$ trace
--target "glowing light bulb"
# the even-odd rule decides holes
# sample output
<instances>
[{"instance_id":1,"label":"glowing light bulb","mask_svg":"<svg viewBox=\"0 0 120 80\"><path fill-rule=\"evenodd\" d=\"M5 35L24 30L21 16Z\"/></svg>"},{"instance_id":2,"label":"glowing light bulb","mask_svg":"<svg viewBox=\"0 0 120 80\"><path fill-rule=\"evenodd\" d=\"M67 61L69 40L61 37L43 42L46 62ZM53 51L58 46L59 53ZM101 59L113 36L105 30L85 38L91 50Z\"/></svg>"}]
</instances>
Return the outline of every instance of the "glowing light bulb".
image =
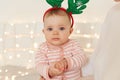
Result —
<instances>
[{"instance_id":1,"label":"glowing light bulb","mask_svg":"<svg viewBox=\"0 0 120 80\"><path fill-rule=\"evenodd\" d=\"M0 38L0 42L4 41L3 40L3 38Z\"/></svg>"},{"instance_id":2,"label":"glowing light bulb","mask_svg":"<svg viewBox=\"0 0 120 80\"><path fill-rule=\"evenodd\" d=\"M14 24L12 23L9 25L14 26Z\"/></svg>"},{"instance_id":3,"label":"glowing light bulb","mask_svg":"<svg viewBox=\"0 0 120 80\"><path fill-rule=\"evenodd\" d=\"M86 34L82 35L87 38L90 38L91 36Z\"/></svg>"},{"instance_id":4,"label":"glowing light bulb","mask_svg":"<svg viewBox=\"0 0 120 80\"><path fill-rule=\"evenodd\" d=\"M16 34L16 38L19 38L18 34L17 36Z\"/></svg>"},{"instance_id":5,"label":"glowing light bulb","mask_svg":"<svg viewBox=\"0 0 120 80\"><path fill-rule=\"evenodd\" d=\"M11 80L15 80L16 75L12 75Z\"/></svg>"},{"instance_id":6,"label":"glowing light bulb","mask_svg":"<svg viewBox=\"0 0 120 80\"><path fill-rule=\"evenodd\" d=\"M18 70L18 74L21 74L23 72L19 71Z\"/></svg>"},{"instance_id":7,"label":"glowing light bulb","mask_svg":"<svg viewBox=\"0 0 120 80\"><path fill-rule=\"evenodd\" d=\"M25 75L28 75L30 73L26 72Z\"/></svg>"},{"instance_id":8,"label":"glowing light bulb","mask_svg":"<svg viewBox=\"0 0 120 80\"><path fill-rule=\"evenodd\" d=\"M33 50L29 50L29 53L34 53L34 51Z\"/></svg>"},{"instance_id":9,"label":"glowing light bulb","mask_svg":"<svg viewBox=\"0 0 120 80\"><path fill-rule=\"evenodd\" d=\"M8 69L6 69L5 72L8 72Z\"/></svg>"},{"instance_id":10,"label":"glowing light bulb","mask_svg":"<svg viewBox=\"0 0 120 80\"><path fill-rule=\"evenodd\" d=\"M94 29L94 26L89 27L92 29Z\"/></svg>"},{"instance_id":11,"label":"glowing light bulb","mask_svg":"<svg viewBox=\"0 0 120 80\"><path fill-rule=\"evenodd\" d=\"M27 61L30 63L33 61L31 60Z\"/></svg>"},{"instance_id":12,"label":"glowing light bulb","mask_svg":"<svg viewBox=\"0 0 120 80\"><path fill-rule=\"evenodd\" d=\"M11 33L8 32L4 32L5 35L9 35Z\"/></svg>"},{"instance_id":13,"label":"glowing light bulb","mask_svg":"<svg viewBox=\"0 0 120 80\"><path fill-rule=\"evenodd\" d=\"M31 31L30 30L30 34L33 34L35 32Z\"/></svg>"},{"instance_id":14,"label":"glowing light bulb","mask_svg":"<svg viewBox=\"0 0 120 80\"><path fill-rule=\"evenodd\" d=\"M80 33L80 30L77 30L76 33Z\"/></svg>"},{"instance_id":15,"label":"glowing light bulb","mask_svg":"<svg viewBox=\"0 0 120 80\"><path fill-rule=\"evenodd\" d=\"M21 46L18 44L16 44L16 47L19 48Z\"/></svg>"},{"instance_id":16,"label":"glowing light bulb","mask_svg":"<svg viewBox=\"0 0 120 80\"><path fill-rule=\"evenodd\" d=\"M96 33L93 35L98 39L99 39L99 35Z\"/></svg>"},{"instance_id":17,"label":"glowing light bulb","mask_svg":"<svg viewBox=\"0 0 120 80\"><path fill-rule=\"evenodd\" d=\"M29 28L29 25L24 26L27 28Z\"/></svg>"},{"instance_id":18,"label":"glowing light bulb","mask_svg":"<svg viewBox=\"0 0 120 80\"><path fill-rule=\"evenodd\" d=\"M8 50L4 50L4 53L8 52L6 51Z\"/></svg>"},{"instance_id":19,"label":"glowing light bulb","mask_svg":"<svg viewBox=\"0 0 120 80\"><path fill-rule=\"evenodd\" d=\"M5 80L9 80L8 76L5 76Z\"/></svg>"},{"instance_id":20,"label":"glowing light bulb","mask_svg":"<svg viewBox=\"0 0 120 80\"><path fill-rule=\"evenodd\" d=\"M10 56L9 55L9 59L12 59L14 57Z\"/></svg>"},{"instance_id":21,"label":"glowing light bulb","mask_svg":"<svg viewBox=\"0 0 120 80\"><path fill-rule=\"evenodd\" d=\"M36 43L34 43L34 48L38 48L38 44Z\"/></svg>"},{"instance_id":22,"label":"glowing light bulb","mask_svg":"<svg viewBox=\"0 0 120 80\"><path fill-rule=\"evenodd\" d=\"M20 54L15 55L18 57L16 58L20 58Z\"/></svg>"},{"instance_id":23,"label":"glowing light bulb","mask_svg":"<svg viewBox=\"0 0 120 80\"><path fill-rule=\"evenodd\" d=\"M91 44L89 43L85 46L88 48L92 47L91 46Z\"/></svg>"},{"instance_id":24,"label":"glowing light bulb","mask_svg":"<svg viewBox=\"0 0 120 80\"><path fill-rule=\"evenodd\" d=\"M2 72L1 68L0 70L0 74Z\"/></svg>"}]
</instances>

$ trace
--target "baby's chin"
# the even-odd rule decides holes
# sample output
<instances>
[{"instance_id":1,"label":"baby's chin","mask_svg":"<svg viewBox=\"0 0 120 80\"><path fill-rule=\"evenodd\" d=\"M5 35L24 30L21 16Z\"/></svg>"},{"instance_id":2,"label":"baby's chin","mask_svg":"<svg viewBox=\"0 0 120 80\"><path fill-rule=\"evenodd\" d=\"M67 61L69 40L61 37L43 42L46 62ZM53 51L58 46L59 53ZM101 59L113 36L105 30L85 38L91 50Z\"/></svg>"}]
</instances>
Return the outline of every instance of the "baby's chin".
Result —
<instances>
[{"instance_id":1,"label":"baby's chin","mask_svg":"<svg viewBox=\"0 0 120 80\"><path fill-rule=\"evenodd\" d=\"M54 44L56 43L52 44L55 46L60 46L64 44Z\"/></svg>"},{"instance_id":2,"label":"baby's chin","mask_svg":"<svg viewBox=\"0 0 120 80\"><path fill-rule=\"evenodd\" d=\"M55 42L51 44L55 46L60 46L64 44L64 43L59 42Z\"/></svg>"}]
</instances>

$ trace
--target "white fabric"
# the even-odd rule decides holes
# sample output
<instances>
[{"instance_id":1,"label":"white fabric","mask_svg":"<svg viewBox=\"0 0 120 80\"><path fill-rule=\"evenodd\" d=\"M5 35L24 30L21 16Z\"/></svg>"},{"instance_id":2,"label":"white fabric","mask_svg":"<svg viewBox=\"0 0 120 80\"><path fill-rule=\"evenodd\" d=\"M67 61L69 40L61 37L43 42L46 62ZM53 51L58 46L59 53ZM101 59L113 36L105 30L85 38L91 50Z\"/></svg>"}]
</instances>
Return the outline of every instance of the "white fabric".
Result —
<instances>
[{"instance_id":1,"label":"white fabric","mask_svg":"<svg viewBox=\"0 0 120 80\"><path fill-rule=\"evenodd\" d=\"M94 63L95 80L120 80L120 3L116 5L109 11L105 21L102 27L101 34L99 35L101 35L97 46L95 50Z\"/></svg>"},{"instance_id":2,"label":"white fabric","mask_svg":"<svg viewBox=\"0 0 120 80\"><path fill-rule=\"evenodd\" d=\"M82 75L85 76L93 76L93 55L90 55L89 58L88 62L82 69Z\"/></svg>"}]
</instances>

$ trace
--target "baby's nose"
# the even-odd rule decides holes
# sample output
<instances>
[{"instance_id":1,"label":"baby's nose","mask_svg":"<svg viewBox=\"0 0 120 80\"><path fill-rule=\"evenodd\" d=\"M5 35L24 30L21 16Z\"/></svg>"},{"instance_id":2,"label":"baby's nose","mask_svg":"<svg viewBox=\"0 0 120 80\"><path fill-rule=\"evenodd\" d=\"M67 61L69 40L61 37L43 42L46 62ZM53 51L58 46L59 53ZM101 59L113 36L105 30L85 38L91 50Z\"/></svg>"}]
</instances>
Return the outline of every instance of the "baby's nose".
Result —
<instances>
[{"instance_id":1,"label":"baby's nose","mask_svg":"<svg viewBox=\"0 0 120 80\"><path fill-rule=\"evenodd\" d=\"M53 31L54 36L55 35L59 34L59 32L57 31Z\"/></svg>"}]
</instances>

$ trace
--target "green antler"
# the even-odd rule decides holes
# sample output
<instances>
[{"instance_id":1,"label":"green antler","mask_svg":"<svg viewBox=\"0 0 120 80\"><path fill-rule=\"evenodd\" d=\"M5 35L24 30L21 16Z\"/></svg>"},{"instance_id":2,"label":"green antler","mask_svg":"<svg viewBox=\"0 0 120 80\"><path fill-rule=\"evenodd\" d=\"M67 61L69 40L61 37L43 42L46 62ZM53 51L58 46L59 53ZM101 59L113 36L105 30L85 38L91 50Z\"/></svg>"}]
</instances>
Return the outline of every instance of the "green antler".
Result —
<instances>
[{"instance_id":1,"label":"green antler","mask_svg":"<svg viewBox=\"0 0 120 80\"><path fill-rule=\"evenodd\" d=\"M49 4L53 7L61 7L61 5L64 0L46 0L48 4Z\"/></svg>"},{"instance_id":2,"label":"green antler","mask_svg":"<svg viewBox=\"0 0 120 80\"><path fill-rule=\"evenodd\" d=\"M90 1L88 0L75 0L75 3L74 0L68 0L68 7L67 11L70 12L72 12L72 14L80 14L84 11L81 11L86 8L86 5L85 4Z\"/></svg>"},{"instance_id":3,"label":"green antler","mask_svg":"<svg viewBox=\"0 0 120 80\"><path fill-rule=\"evenodd\" d=\"M67 12L71 12L73 14L81 14L83 12L83 8L84 10L87 6L86 5L86 3L90 1L88 0L68 0L68 5ZM49 4L53 7L57 7L60 8L62 3L64 0L46 0L48 4Z\"/></svg>"}]
</instances>

